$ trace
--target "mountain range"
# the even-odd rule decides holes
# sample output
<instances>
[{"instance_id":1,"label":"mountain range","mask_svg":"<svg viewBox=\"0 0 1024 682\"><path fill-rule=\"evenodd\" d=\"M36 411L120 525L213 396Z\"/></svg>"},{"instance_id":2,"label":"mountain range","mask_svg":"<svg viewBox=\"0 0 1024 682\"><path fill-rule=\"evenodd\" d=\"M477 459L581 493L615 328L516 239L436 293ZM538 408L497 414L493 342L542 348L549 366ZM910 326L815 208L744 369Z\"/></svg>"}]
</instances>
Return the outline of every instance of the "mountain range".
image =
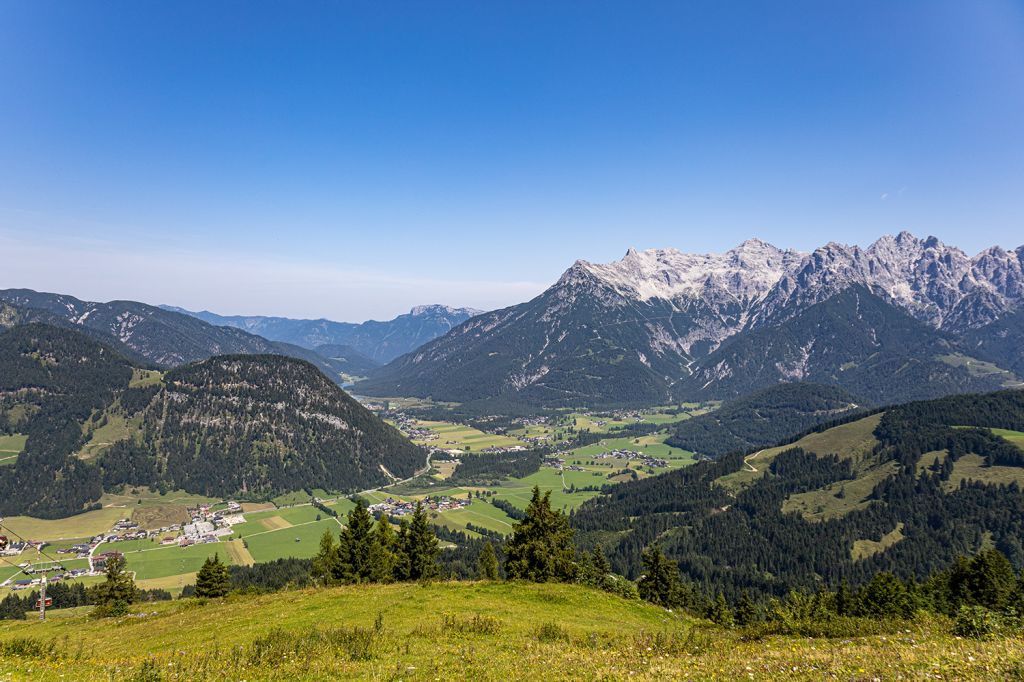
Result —
<instances>
[{"instance_id":1,"label":"mountain range","mask_svg":"<svg viewBox=\"0 0 1024 682\"><path fill-rule=\"evenodd\" d=\"M170 368L224 354L271 354L292 357L310 362L337 383L344 383L350 377L366 375L381 364L356 348L338 342L310 345L325 338L341 338L340 331L333 337L316 335L309 325L323 324L325 329L337 331L333 326L351 328L347 337L374 354L388 356L396 346L405 351L448 330L458 321L467 319L472 310L425 305L389 322L369 322L362 325L347 325L325 321L287 320L283 318L244 318L250 320L277 320L272 324L223 324L205 321L203 315L222 320L211 313L193 314L133 301L89 302L64 294L39 292L27 289L0 290L0 327L21 323L36 322L76 329L118 350L122 355L139 363L162 368ZM307 333L285 333L286 328L306 327ZM256 328L276 336L269 339L250 330Z\"/></svg>"},{"instance_id":2,"label":"mountain range","mask_svg":"<svg viewBox=\"0 0 1024 682\"><path fill-rule=\"evenodd\" d=\"M455 308L444 305L432 305L416 306L408 313L387 321L368 321L361 323L338 322L325 319L298 319L262 316L225 316L207 311L196 312L165 305L163 309L192 316L216 326L240 329L273 341L283 342L314 350L327 346L333 349L327 352L336 354L338 347L349 347L341 352L346 355L359 354L378 364L384 364L449 331L463 322L483 312L469 308Z\"/></svg>"},{"instance_id":3,"label":"mountain range","mask_svg":"<svg viewBox=\"0 0 1024 682\"><path fill-rule=\"evenodd\" d=\"M723 254L690 255L673 249L629 250L621 260L606 265L577 260L554 285L529 302L480 315L371 374L356 390L369 395L408 395L455 401L501 400L539 405L599 405L734 397L782 382L805 381L842 386L861 399L882 404L968 390L987 390L1015 384L1024 360L1024 245L1011 252L994 246L973 257L932 237L921 239L906 232L883 237L867 248L830 243L809 253L780 249L754 238Z\"/></svg>"}]
</instances>

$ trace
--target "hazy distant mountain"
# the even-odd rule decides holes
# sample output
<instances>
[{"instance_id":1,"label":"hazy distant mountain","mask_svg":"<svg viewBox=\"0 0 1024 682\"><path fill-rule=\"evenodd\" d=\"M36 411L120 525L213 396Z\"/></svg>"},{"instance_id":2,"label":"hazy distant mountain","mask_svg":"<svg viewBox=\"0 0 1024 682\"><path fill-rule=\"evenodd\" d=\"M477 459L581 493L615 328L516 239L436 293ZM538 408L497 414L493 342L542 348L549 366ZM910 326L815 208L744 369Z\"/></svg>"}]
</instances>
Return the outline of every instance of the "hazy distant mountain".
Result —
<instances>
[{"instance_id":1,"label":"hazy distant mountain","mask_svg":"<svg viewBox=\"0 0 1024 682\"><path fill-rule=\"evenodd\" d=\"M482 312L468 308L453 308L442 305L415 306L408 314L401 315L389 321L369 321L357 324L320 319L315 320L260 316L223 316L207 311L195 312L170 306L160 306L164 309L190 315L214 325L241 329L271 340L289 343L311 349L326 345L343 345L378 363L385 363L446 333L466 320Z\"/></svg>"},{"instance_id":2,"label":"hazy distant mountain","mask_svg":"<svg viewBox=\"0 0 1024 682\"><path fill-rule=\"evenodd\" d=\"M934 396L952 391L994 389L1014 377L970 360L969 355L1019 366L1024 348L1020 325L1000 326L998 322L1024 307L1024 247L1009 252L995 246L972 258L932 237L922 240L907 233L882 238L867 249L831 243L809 254L780 249L753 239L724 254L692 255L670 249L628 252L622 260L604 266L578 260L551 288L529 302L479 316L442 337L380 369L358 389L369 394L429 396L454 402L497 397L546 404L598 404L734 396L782 381L800 380L839 385L879 403ZM1000 344L985 340L1000 333Z\"/></svg>"},{"instance_id":3,"label":"hazy distant mountain","mask_svg":"<svg viewBox=\"0 0 1024 682\"><path fill-rule=\"evenodd\" d=\"M339 383L344 380L342 375L362 376L370 369L367 359L353 354L353 362L342 356L328 358L308 349L285 343L276 342L238 329L213 325L191 316L134 301L88 302L66 295L38 292L25 289L0 290L0 327L20 323L39 322L78 329L92 337L117 349L130 359L164 367L172 367L225 354L276 354L303 359L315 365L330 378Z\"/></svg>"}]
</instances>

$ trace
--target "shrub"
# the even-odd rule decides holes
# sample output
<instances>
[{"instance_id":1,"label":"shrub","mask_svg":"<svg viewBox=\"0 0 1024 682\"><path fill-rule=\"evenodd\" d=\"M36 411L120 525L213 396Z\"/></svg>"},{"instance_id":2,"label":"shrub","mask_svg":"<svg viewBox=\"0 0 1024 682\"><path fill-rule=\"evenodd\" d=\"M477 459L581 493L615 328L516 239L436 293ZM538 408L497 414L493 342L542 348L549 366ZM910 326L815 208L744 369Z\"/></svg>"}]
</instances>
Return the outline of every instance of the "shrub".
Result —
<instances>
[{"instance_id":1,"label":"shrub","mask_svg":"<svg viewBox=\"0 0 1024 682\"><path fill-rule=\"evenodd\" d=\"M441 630L447 632L451 632L481 634L495 634L501 629L502 625L500 620L492 616L475 614L470 618L460 620L455 614L445 613L441 615Z\"/></svg>"},{"instance_id":2,"label":"shrub","mask_svg":"<svg viewBox=\"0 0 1024 682\"><path fill-rule=\"evenodd\" d=\"M552 622L542 624L539 628L536 635L538 640L545 643L560 642L570 642L571 638L568 632L559 625Z\"/></svg>"},{"instance_id":3,"label":"shrub","mask_svg":"<svg viewBox=\"0 0 1024 682\"><path fill-rule=\"evenodd\" d=\"M958 610L953 629L953 634L964 637L979 639L988 639L993 638L1009 629L1011 624L1006 616L982 606L963 606Z\"/></svg>"},{"instance_id":4,"label":"shrub","mask_svg":"<svg viewBox=\"0 0 1024 682\"><path fill-rule=\"evenodd\" d=\"M26 658L52 658L56 656L57 650L55 642L32 637L17 637L0 642L0 655L15 656Z\"/></svg>"}]
</instances>

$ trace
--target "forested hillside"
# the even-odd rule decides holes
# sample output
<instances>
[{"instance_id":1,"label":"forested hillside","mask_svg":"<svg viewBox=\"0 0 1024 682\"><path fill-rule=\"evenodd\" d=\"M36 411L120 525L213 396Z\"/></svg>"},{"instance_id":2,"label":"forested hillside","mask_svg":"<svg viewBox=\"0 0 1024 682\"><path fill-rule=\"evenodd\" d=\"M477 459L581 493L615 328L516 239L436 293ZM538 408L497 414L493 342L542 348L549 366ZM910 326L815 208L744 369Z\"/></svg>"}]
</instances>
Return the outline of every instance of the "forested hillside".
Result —
<instances>
[{"instance_id":1,"label":"forested hillside","mask_svg":"<svg viewBox=\"0 0 1024 682\"><path fill-rule=\"evenodd\" d=\"M13 466L0 469L0 514L21 513L45 516L71 513L81 510L84 504L96 500L102 492L99 472L73 455L84 442L81 425L93 412L110 404L117 392L126 389L132 376L130 363L111 350L82 335L43 325L31 324L15 327L0 334L0 433L21 433L28 436L24 449Z\"/></svg>"},{"instance_id":2,"label":"forested hillside","mask_svg":"<svg viewBox=\"0 0 1024 682\"><path fill-rule=\"evenodd\" d=\"M996 546L1019 568L1024 564L1024 493L1024 454L1020 447L1024 416L1024 391L1005 391L982 395L966 395L909 404L804 437L789 447L767 449L745 459L739 452L657 477L616 486L610 493L584 504L572 519L584 543L602 543L616 569L635 576L640 569L640 551L658 541L691 579L736 598L742 590L780 596L795 587L837 586L845 580L856 584L884 569L904 578L922 577L949 564L957 554L970 554L986 546Z\"/></svg>"},{"instance_id":3,"label":"forested hillside","mask_svg":"<svg viewBox=\"0 0 1024 682\"><path fill-rule=\"evenodd\" d=\"M26 445L11 466L0 467L0 513L58 517L79 512L98 501L103 492L123 484L176 488L210 495L261 498L304 488L355 490L410 476L425 463L425 453L356 402L309 363L274 355L223 356L172 370L161 379L159 373L139 370L116 352L78 332L42 324L18 325L0 334L0 432L27 435Z\"/></svg>"},{"instance_id":4,"label":"forested hillside","mask_svg":"<svg viewBox=\"0 0 1024 682\"><path fill-rule=\"evenodd\" d=\"M679 422L666 443L710 457L776 444L787 437L840 417L862 407L853 396L840 388L806 383L784 383L728 402L714 412Z\"/></svg>"},{"instance_id":5,"label":"forested hillside","mask_svg":"<svg viewBox=\"0 0 1024 682\"><path fill-rule=\"evenodd\" d=\"M141 442L125 443L107 452L101 461L107 485L131 482L165 482L176 487L217 496L237 494L268 495L310 487L337 490L353 490L389 482L388 473L397 478L409 477L426 462L424 453L326 379L308 364L276 356L224 356L174 370L165 376L165 388L157 393L144 409ZM124 470L133 470L143 477L152 472L153 480L121 480Z\"/></svg>"}]
</instances>

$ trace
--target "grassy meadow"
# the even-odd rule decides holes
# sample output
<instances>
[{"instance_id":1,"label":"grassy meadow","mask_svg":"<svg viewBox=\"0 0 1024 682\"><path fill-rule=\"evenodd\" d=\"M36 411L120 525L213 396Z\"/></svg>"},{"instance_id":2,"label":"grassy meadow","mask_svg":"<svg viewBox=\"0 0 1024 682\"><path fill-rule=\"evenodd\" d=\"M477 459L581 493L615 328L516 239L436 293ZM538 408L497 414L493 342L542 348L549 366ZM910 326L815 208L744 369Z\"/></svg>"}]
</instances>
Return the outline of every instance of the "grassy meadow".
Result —
<instances>
[{"instance_id":1,"label":"grassy meadow","mask_svg":"<svg viewBox=\"0 0 1024 682\"><path fill-rule=\"evenodd\" d=\"M24 448L28 436L20 434L14 434L12 435L0 435L0 466L7 465L13 465Z\"/></svg>"},{"instance_id":2,"label":"grassy meadow","mask_svg":"<svg viewBox=\"0 0 1024 682\"><path fill-rule=\"evenodd\" d=\"M0 667L10 680L103 680L108 682L150 680L312 680L335 679L400 680L598 680L731 680L1016 679L1024 675L1024 640L1019 637L982 641L950 637L947 622L929 619L892 627L888 634L837 639L784 636L750 637L650 605L575 586L550 584L482 583L436 583L349 587L287 592L261 596L239 595L208 602L192 600L135 605L132 615L116 619L91 619L87 607L52 613L45 623L34 620L11 622L0 629Z\"/></svg>"}]
</instances>

